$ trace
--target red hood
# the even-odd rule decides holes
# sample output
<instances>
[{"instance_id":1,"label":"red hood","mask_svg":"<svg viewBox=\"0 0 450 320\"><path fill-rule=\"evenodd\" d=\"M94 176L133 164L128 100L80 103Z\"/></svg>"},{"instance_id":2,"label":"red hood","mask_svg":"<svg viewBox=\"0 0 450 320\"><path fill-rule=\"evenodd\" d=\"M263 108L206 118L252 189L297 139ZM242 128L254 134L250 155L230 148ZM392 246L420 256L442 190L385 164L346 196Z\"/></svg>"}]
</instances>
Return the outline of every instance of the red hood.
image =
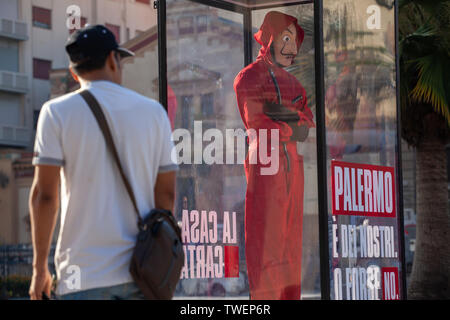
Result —
<instances>
[{"instance_id":1,"label":"red hood","mask_svg":"<svg viewBox=\"0 0 450 320\"><path fill-rule=\"evenodd\" d=\"M299 50L304 39L304 30L299 26L297 18L280 12L272 11L267 13L261 26L259 31L254 35L255 40L262 46L257 59L265 59L268 63L272 64L272 58L270 52L270 47L276 36L283 32L289 25L294 24L297 30L297 47Z\"/></svg>"}]
</instances>

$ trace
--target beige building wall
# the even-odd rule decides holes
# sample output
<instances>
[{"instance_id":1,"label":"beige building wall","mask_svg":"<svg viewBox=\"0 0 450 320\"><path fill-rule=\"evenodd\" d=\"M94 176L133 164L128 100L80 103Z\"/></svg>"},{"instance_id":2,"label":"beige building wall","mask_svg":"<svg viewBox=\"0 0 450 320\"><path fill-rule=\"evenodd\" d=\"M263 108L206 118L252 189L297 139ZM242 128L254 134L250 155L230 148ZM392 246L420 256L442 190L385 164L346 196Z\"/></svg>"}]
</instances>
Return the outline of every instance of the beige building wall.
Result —
<instances>
[{"instance_id":1,"label":"beige building wall","mask_svg":"<svg viewBox=\"0 0 450 320\"><path fill-rule=\"evenodd\" d=\"M136 56L128 58L124 61L122 77L123 76L122 82L124 86L137 92L145 96L158 100L159 95L158 88L159 71L158 64L158 50L157 27L155 26L124 44L125 47L135 52Z\"/></svg>"},{"instance_id":2,"label":"beige building wall","mask_svg":"<svg viewBox=\"0 0 450 320\"><path fill-rule=\"evenodd\" d=\"M14 213L16 210L16 205L15 182L12 164L12 159L8 157L5 157L0 154L0 179L4 181L4 185L0 185L0 245L16 243L18 234L15 232L17 223L17 217Z\"/></svg>"},{"instance_id":3,"label":"beige building wall","mask_svg":"<svg viewBox=\"0 0 450 320\"><path fill-rule=\"evenodd\" d=\"M155 25L157 20L157 11L153 7L153 3L147 4L141 3L134 0L18 0L19 12L19 19L28 23L29 33L29 39L21 44L20 52L22 61L21 71L29 75L31 83L31 91L25 98L25 105L23 117L24 126L32 130L34 122L34 111L39 110L46 101L50 99L50 81L33 78L33 58L48 60L52 61L52 69L68 68L69 62L64 46L69 36L69 30L67 26L68 15L67 11L68 7L74 5L79 7L82 17L87 19L88 24L112 24L120 27L120 36L121 42L126 42L141 32L146 30ZM51 10L52 26L50 30L33 26L32 17L32 10L33 6L39 7ZM29 148L32 148L33 139L31 139Z\"/></svg>"},{"instance_id":4,"label":"beige building wall","mask_svg":"<svg viewBox=\"0 0 450 320\"><path fill-rule=\"evenodd\" d=\"M32 178L27 178L25 179L21 179L17 181L15 190L17 202L17 206L16 210L17 214L17 225L15 229L17 234L18 243L31 243L31 229L29 213L30 214L28 203L32 181Z\"/></svg>"},{"instance_id":5,"label":"beige building wall","mask_svg":"<svg viewBox=\"0 0 450 320\"><path fill-rule=\"evenodd\" d=\"M31 154L26 152L9 149L0 151L0 246L6 244L27 244L31 243L31 228L29 216L29 208L28 204L33 177L33 167L31 164ZM57 223L54 239L55 241L59 227L59 223Z\"/></svg>"}]
</instances>

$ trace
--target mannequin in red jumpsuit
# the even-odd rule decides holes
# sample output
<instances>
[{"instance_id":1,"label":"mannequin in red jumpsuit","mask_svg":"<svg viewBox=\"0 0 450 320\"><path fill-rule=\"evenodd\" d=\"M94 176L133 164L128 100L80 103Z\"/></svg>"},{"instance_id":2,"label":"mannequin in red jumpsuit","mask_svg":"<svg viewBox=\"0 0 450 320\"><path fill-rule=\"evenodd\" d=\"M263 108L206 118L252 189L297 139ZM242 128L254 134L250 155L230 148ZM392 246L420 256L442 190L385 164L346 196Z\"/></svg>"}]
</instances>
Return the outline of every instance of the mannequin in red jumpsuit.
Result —
<instances>
[{"instance_id":1,"label":"mannequin in red jumpsuit","mask_svg":"<svg viewBox=\"0 0 450 320\"><path fill-rule=\"evenodd\" d=\"M255 35L255 39L262 47L255 62L243 69L235 78L234 87L241 117L247 130L256 130L257 138L249 140L249 151L244 165L247 179L247 188L245 206L245 227L246 257L251 299L262 300L300 300L301 282L302 231L304 178L303 157L297 154L297 142L304 142L308 135L309 128L314 127L313 115L307 105L305 90L297 79L282 68L292 64L304 39L304 32L294 17L278 12L272 11L267 14L260 29ZM273 175L263 175L261 169L271 165L249 161L261 145L260 131L266 128L268 137L267 150L270 158L271 152L279 152L279 170ZM277 129L279 133L279 149L273 150L271 142L271 129Z\"/></svg>"}]
</instances>

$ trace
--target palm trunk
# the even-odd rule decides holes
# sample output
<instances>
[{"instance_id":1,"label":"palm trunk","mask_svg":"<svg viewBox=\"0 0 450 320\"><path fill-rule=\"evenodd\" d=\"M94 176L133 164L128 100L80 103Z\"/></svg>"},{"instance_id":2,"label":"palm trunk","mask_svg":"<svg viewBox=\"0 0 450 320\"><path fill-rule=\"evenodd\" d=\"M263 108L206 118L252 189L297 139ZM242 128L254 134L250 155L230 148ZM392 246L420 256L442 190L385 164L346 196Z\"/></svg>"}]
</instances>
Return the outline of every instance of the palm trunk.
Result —
<instances>
[{"instance_id":1,"label":"palm trunk","mask_svg":"<svg viewBox=\"0 0 450 320\"><path fill-rule=\"evenodd\" d=\"M439 121L433 115L425 119L427 131L421 143L417 149L417 167L416 180L417 194L416 239L415 252L410 285L408 289L408 299L450 299L449 285L450 275L450 218L448 208L447 163L445 148L445 144L436 133Z\"/></svg>"}]
</instances>

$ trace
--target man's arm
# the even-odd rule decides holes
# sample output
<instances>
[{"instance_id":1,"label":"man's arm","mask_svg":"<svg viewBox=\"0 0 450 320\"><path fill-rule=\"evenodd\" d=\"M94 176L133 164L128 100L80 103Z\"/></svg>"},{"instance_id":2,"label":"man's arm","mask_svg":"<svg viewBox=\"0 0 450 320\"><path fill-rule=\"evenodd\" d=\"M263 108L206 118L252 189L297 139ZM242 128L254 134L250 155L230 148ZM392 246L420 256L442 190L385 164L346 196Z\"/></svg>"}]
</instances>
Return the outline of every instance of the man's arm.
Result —
<instances>
[{"instance_id":1,"label":"man's arm","mask_svg":"<svg viewBox=\"0 0 450 320\"><path fill-rule=\"evenodd\" d=\"M48 257L51 245L52 238L58 214L59 200L59 189L60 167L56 166L39 165L35 167L35 173L30 195L29 203L31 223L31 228L33 248L33 276L29 292L31 299L42 299L43 292L50 296L52 281L48 268Z\"/></svg>"},{"instance_id":2,"label":"man's arm","mask_svg":"<svg viewBox=\"0 0 450 320\"><path fill-rule=\"evenodd\" d=\"M175 180L176 174L175 170L170 172L160 173L158 174L155 186L155 204L156 208L160 209L169 210L173 213L174 209L175 187Z\"/></svg>"}]
</instances>

